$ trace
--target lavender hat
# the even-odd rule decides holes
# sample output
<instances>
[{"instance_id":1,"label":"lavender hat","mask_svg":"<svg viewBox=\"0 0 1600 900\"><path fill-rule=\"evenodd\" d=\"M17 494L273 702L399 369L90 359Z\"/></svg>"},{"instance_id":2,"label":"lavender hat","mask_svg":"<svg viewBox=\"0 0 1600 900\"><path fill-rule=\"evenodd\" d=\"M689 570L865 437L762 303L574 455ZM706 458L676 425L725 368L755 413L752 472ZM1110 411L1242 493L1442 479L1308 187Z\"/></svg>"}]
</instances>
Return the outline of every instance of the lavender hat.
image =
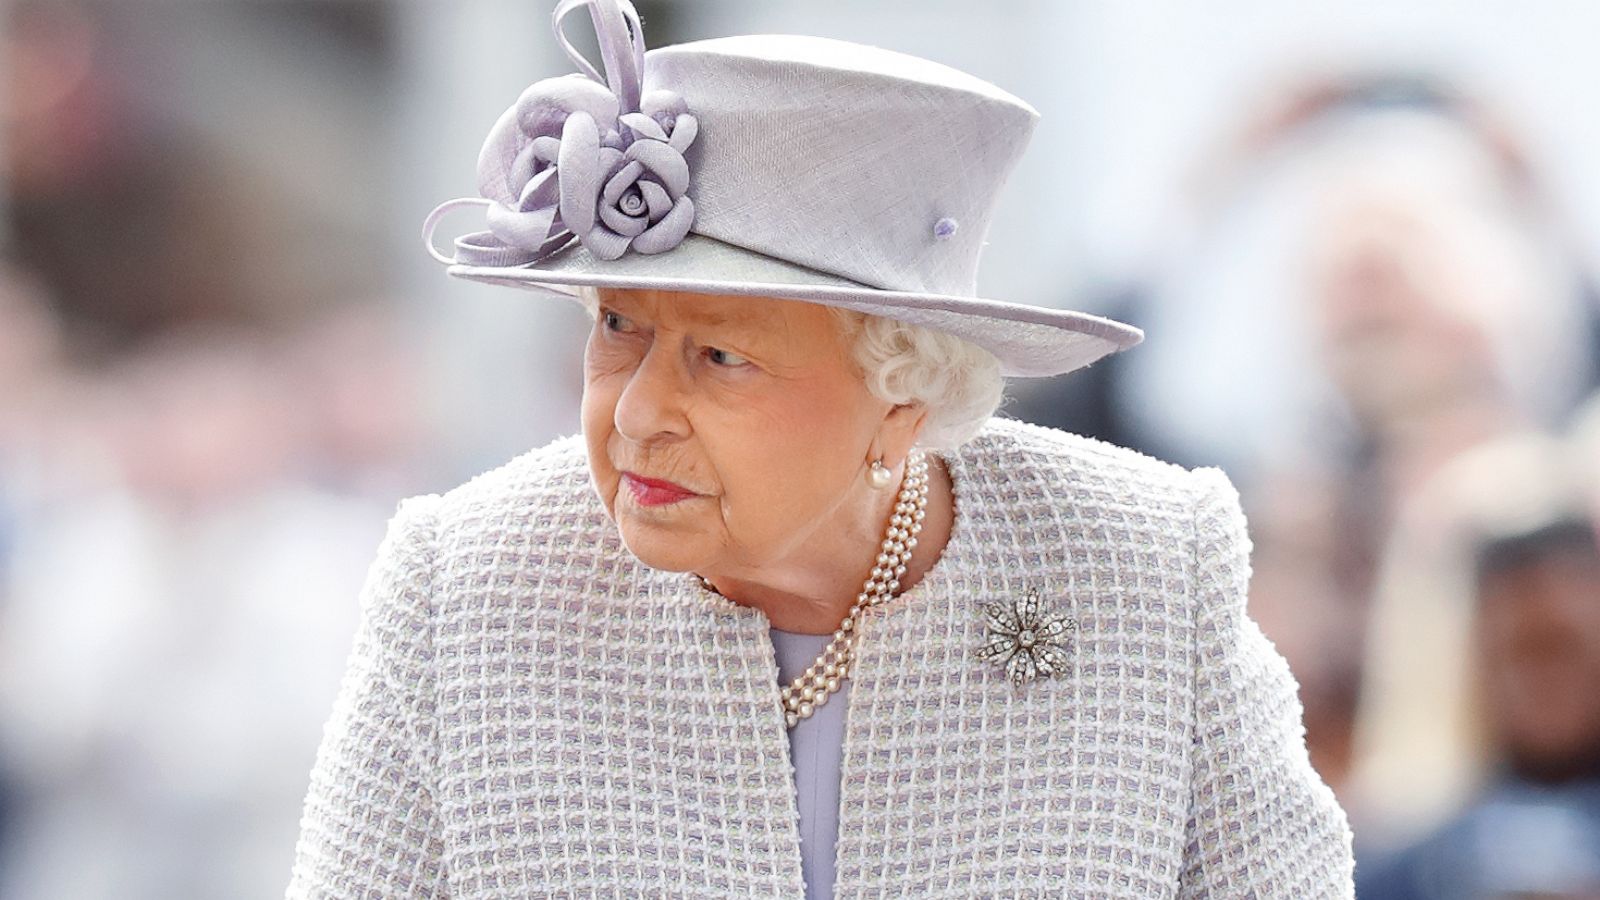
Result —
<instances>
[{"instance_id":1,"label":"lavender hat","mask_svg":"<svg viewBox=\"0 0 1600 900\"><path fill-rule=\"evenodd\" d=\"M496 122L480 153L477 170L480 197L450 200L429 214L423 232L430 253L456 277L571 296L580 285L797 299L889 317L955 334L994 353L1007 376L1043 376L1069 372L1143 340L1141 329L1089 314L975 297L977 265L997 193L1025 147L1039 114L1027 103L978 78L927 60L869 46L808 36L752 34L645 50L640 19L629 0L560 0L553 15L556 37L581 72L533 83ZM437 251L431 236L443 213L462 204L486 205L488 230L456 238L454 258ZM567 42L560 25L568 13L587 5L599 39L604 76Z\"/></svg>"}]
</instances>

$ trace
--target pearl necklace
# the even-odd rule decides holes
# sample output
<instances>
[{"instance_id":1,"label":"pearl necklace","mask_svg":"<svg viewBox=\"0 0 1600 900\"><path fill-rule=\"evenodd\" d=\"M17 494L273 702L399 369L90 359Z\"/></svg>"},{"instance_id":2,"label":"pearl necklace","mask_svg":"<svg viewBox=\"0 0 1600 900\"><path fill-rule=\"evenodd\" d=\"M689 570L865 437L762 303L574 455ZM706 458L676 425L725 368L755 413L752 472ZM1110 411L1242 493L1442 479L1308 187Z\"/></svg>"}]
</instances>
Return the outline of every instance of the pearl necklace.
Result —
<instances>
[{"instance_id":1,"label":"pearl necklace","mask_svg":"<svg viewBox=\"0 0 1600 900\"><path fill-rule=\"evenodd\" d=\"M851 608L818 660L781 692L788 728L793 729L800 719L808 718L840 688L842 680L848 676L858 633L855 627L858 614L865 608L885 602L897 592L922 528L929 490L926 459L922 450L913 450L908 460L901 488L873 569Z\"/></svg>"},{"instance_id":2,"label":"pearl necklace","mask_svg":"<svg viewBox=\"0 0 1600 900\"><path fill-rule=\"evenodd\" d=\"M780 692L788 729L793 729L801 719L809 718L838 690L850 671L857 634L856 623L860 611L891 599L898 590L922 528L929 492L928 467L924 451L915 448L908 458L905 475L873 569L851 608L816 662ZM702 584L715 591L708 580L701 578Z\"/></svg>"}]
</instances>

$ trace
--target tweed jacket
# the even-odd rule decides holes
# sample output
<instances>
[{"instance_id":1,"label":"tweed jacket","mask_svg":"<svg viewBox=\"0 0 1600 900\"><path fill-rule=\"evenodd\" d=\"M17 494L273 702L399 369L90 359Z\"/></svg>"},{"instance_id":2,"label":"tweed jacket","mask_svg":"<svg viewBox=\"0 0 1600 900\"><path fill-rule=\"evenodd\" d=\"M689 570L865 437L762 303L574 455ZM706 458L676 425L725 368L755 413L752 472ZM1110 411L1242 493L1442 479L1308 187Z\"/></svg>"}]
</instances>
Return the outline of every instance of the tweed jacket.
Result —
<instances>
[{"instance_id":1,"label":"tweed jacket","mask_svg":"<svg viewBox=\"0 0 1600 900\"><path fill-rule=\"evenodd\" d=\"M1097 440L996 417L969 444L945 453L957 500L952 536L930 571L909 591L864 613L846 714L835 897L1352 898L1352 835L1345 813L1309 763L1296 682L1284 659L1245 611L1251 544L1236 490L1218 468L1187 469ZM651 570L628 553L591 484L581 435L531 451L446 493L402 500L362 590L362 623L312 771L288 893L290 897L604 897L801 898L804 893L793 773L766 615L704 589L693 574ZM1031 589L1074 622L1066 670L1016 686L974 651L989 639L981 604Z\"/></svg>"}]
</instances>

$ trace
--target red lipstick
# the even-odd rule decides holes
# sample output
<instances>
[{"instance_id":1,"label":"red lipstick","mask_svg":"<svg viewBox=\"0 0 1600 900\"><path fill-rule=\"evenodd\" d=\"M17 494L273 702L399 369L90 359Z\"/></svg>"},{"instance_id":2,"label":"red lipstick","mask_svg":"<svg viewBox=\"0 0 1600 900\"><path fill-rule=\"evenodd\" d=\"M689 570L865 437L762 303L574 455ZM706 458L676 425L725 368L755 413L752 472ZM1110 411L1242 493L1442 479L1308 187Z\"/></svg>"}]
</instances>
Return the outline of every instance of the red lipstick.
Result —
<instances>
[{"instance_id":1,"label":"red lipstick","mask_svg":"<svg viewBox=\"0 0 1600 900\"><path fill-rule=\"evenodd\" d=\"M622 472L622 479L638 503L643 506L659 506L678 502L698 495L688 489L669 481L648 478L629 472Z\"/></svg>"}]
</instances>

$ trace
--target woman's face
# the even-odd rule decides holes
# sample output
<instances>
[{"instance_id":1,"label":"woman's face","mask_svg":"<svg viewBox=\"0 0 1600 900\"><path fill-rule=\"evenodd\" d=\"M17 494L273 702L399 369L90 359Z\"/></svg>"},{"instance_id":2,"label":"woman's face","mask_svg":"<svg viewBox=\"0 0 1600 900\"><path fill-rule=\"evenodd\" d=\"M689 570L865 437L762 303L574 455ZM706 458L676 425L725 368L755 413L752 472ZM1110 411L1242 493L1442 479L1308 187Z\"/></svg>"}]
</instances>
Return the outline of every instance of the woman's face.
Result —
<instances>
[{"instance_id":1,"label":"woman's face","mask_svg":"<svg viewBox=\"0 0 1600 900\"><path fill-rule=\"evenodd\" d=\"M867 498L863 471L876 453L903 453L913 436L894 434L910 416L890 414L899 408L871 396L850 357L849 337L828 308L802 302L644 290L604 290L586 350L582 418L594 485L631 552L652 568L713 574L744 575L782 562L804 561L805 550L826 544L826 529L849 519L850 502ZM639 478L675 483L688 493L651 488Z\"/></svg>"}]
</instances>

